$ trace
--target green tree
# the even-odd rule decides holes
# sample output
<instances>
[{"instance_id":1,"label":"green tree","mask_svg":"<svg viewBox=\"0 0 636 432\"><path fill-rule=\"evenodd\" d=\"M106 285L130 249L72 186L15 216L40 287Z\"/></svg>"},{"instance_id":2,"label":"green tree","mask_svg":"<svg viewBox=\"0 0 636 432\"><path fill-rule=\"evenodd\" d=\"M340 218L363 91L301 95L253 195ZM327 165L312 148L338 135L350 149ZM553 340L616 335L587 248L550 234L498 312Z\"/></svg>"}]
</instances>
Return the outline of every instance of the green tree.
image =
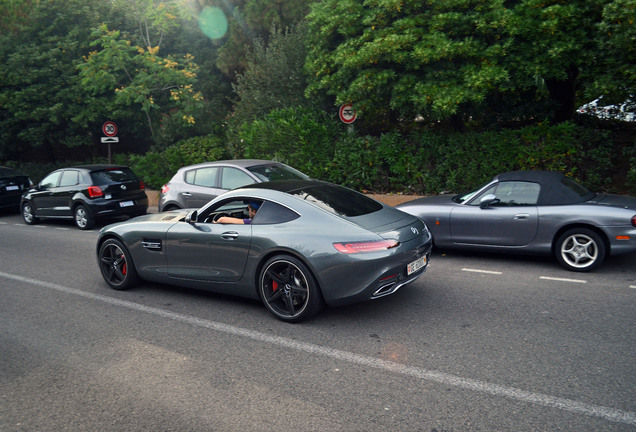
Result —
<instances>
[{"instance_id":1,"label":"green tree","mask_svg":"<svg viewBox=\"0 0 636 432\"><path fill-rule=\"evenodd\" d=\"M84 149L92 144L92 137L86 121L93 113L90 101L82 91L76 68L82 56L88 49L89 27L95 23L95 10L101 3L95 0L70 0L63 2L56 1L10 2L3 4L2 12L8 14L2 18L4 32L0 36L0 120L0 158L20 160L26 158L54 161L62 156L67 156L68 148ZM100 6L106 16L110 13L110 8Z\"/></svg>"},{"instance_id":2,"label":"green tree","mask_svg":"<svg viewBox=\"0 0 636 432\"><path fill-rule=\"evenodd\" d=\"M253 54L250 58L244 73L237 75L236 83L233 88L238 98L233 112L232 123L238 124L258 118L273 110L307 104L304 94L307 80L304 71L306 52L304 45L305 25L299 25L295 28L282 30L273 26L267 46L262 39L256 41Z\"/></svg>"},{"instance_id":3,"label":"green tree","mask_svg":"<svg viewBox=\"0 0 636 432\"><path fill-rule=\"evenodd\" d=\"M194 89L198 67L191 54L159 56L159 50L167 31L177 26L177 16L163 3L156 4L151 0L140 0L136 2L140 32L138 39L144 45L137 45L118 30L110 30L106 24L102 24L93 31L91 45L101 48L90 53L79 67L84 88L92 94L109 100L110 105L122 112L124 107L137 106L144 114L151 137L155 139L156 120L162 115L177 119L184 125L194 125L196 110L202 106L203 98L202 94Z\"/></svg>"}]
</instances>

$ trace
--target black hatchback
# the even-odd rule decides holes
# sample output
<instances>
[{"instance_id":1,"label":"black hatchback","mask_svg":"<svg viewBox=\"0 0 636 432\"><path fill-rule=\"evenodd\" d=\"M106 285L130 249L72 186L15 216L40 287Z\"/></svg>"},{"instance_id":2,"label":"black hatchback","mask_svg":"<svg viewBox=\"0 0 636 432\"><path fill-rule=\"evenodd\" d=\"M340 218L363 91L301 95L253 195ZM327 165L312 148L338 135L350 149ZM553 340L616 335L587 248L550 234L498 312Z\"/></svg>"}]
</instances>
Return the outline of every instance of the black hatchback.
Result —
<instances>
[{"instance_id":1,"label":"black hatchback","mask_svg":"<svg viewBox=\"0 0 636 432\"><path fill-rule=\"evenodd\" d=\"M54 218L73 219L78 228L84 230L93 228L95 220L123 216L133 217L147 213L148 200L143 183L129 167L116 165L85 165L56 170L49 174L36 186L22 195L21 206L23 220L30 225L39 222L39 218Z\"/></svg>"}]
</instances>

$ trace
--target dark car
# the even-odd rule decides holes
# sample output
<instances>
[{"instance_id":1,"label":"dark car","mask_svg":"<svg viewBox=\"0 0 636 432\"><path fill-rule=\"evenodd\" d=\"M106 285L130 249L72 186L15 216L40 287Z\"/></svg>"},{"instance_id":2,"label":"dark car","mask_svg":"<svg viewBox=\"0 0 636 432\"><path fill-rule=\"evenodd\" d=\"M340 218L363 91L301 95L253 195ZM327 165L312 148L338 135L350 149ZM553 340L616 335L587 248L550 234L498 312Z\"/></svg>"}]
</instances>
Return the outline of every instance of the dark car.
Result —
<instances>
[{"instance_id":1,"label":"dark car","mask_svg":"<svg viewBox=\"0 0 636 432\"><path fill-rule=\"evenodd\" d=\"M78 228L84 230L93 228L96 220L122 216L134 217L147 213L148 200L143 183L129 167L115 165L85 165L56 170L49 174L36 186L24 194L21 201L22 217L28 225L37 223L41 218L54 218L73 219Z\"/></svg>"},{"instance_id":2,"label":"dark car","mask_svg":"<svg viewBox=\"0 0 636 432\"><path fill-rule=\"evenodd\" d=\"M497 175L489 182L466 194L425 197L395 206L401 210L423 219L431 229L435 246L444 249L453 249L530 254L552 254L562 266L569 270L582 272L590 271L599 266L608 255L636 252L636 197L593 193L562 173L545 171L517 171Z\"/></svg>"},{"instance_id":3,"label":"dark car","mask_svg":"<svg viewBox=\"0 0 636 432\"><path fill-rule=\"evenodd\" d=\"M8 167L0 166L0 209L6 208L15 209L19 209L21 197L24 191L28 190L32 185L32 183L28 176Z\"/></svg>"},{"instance_id":4,"label":"dark car","mask_svg":"<svg viewBox=\"0 0 636 432\"><path fill-rule=\"evenodd\" d=\"M334 306L384 297L416 279L426 270L432 243L428 229L420 219L385 205L350 189L324 182L299 180L255 184L245 188L236 189L216 198L199 210L177 210L149 215L107 226L100 231L96 250L101 273L110 287L120 290L131 288L141 280L196 288L261 300L271 313L283 321L294 322L308 318L320 310L324 304ZM230 216L241 222L234 224L214 223L222 216ZM249 220L248 206L258 210Z\"/></svg>"},{"instance_id":5,"label":"dark car","mask_svg":"<svg viewBox=\"0 0 636 432\"><path fill-rule=\"evenodd\" d=\"M228 160L203 163L180 168L170 181L162 187L158 204L158 211L165 211L184 208L199 208L217 196L230 190L241 186L263 182L296 179L310 179L305 174L285 164L278 162L263 160L243 159L245 160Z\"/></svg>"}]
</instances>

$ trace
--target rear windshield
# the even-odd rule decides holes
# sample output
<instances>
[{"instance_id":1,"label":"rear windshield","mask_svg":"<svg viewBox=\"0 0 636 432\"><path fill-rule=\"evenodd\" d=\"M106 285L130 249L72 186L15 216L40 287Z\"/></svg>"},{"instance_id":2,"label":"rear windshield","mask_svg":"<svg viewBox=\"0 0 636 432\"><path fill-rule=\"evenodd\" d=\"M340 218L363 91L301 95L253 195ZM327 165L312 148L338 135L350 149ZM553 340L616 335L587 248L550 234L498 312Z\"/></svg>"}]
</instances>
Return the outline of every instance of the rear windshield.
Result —
<instances>
[{"instance_id":1,"label":"rear windshield","mask_svg":"<svg viewBox=\"0 0 636 432\"><path fill-rule=\"evenodd\" d=\"M265 165L259 165L246 168L264 182L271 181L302 179L309 179L309 177L299 171L287 166L279 164L267 164Z\"/></svg>"},{"instance_id":2,"label":"rear windshield","mask_svg":"<svg viewBox=\"0 0 636 432\"><path fill-rule=\"evenodd\" d=\"M113 169L109 169L97 171L94 171L90 173L93 184L98 185L105 185L135 181L138 181L138 178L130 168L117 168Z\"/></svg>"},{"instance_id":3,"label":"rear windshield","mask_svg":"<svg viewBox=\"0 0 636 432\"><path fill-rule=\"evenodd\" d=\"M289 193L314 204L332 213L345 217L353 217L360 216L375 212L383 209L382 204L364 195L348 189L335 185L318 185L300 189L289 192Z\"/></svg>"}]
</instances>

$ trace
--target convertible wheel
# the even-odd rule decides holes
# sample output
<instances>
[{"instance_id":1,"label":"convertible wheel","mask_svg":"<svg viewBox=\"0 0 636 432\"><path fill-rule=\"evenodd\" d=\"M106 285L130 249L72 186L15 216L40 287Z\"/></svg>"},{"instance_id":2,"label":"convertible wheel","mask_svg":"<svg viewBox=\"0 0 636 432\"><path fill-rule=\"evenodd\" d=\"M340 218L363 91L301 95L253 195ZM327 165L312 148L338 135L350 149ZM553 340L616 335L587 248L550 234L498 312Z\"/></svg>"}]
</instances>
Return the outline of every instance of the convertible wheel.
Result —
<instances>
[{"instance_id":1,"label":"convertible wheel","mask_svg":"<svg viewBox=\"0 0 636 432\"><path fill-rule=\"evenodd\" d=\"M34 214L33 208L31 204L27 202L22 205L22 213L23 219L26 224L31 225L35 224L39 222L39 220Z\"/></svg>"},{"instance_id":2,"label":"convertible wheel","mask_svg":"<svg viewBox=\"0 0 636 432\"><path fill-rule=\"evenodd\" d=\"M87 230L93 228L94 224L94 219L84 205L78 205L74 211L74 220L77 227L81 230Z\"/></svg>"},{"instance_id":3,"label":"convertible wheel","mask_svg":"<svg viewBox=\"0 0 636 432\"><path fill-rule=\"evenodd\" d=\"M117 290L125 290L130 288L137 284L139 279L133 264L132 259L127 249L119 240L113 239L108 239L100 247L98 256L100 269L103 277L110 287Z\"/></svg>"},{"instance_id":4,"label":"convertible wheel","mask_svg":"<svg viewBox=\"0 0 636 432\"><path fill-rule=\"evenodd\" d=\"M261 272L259 280L259 293L265 306L279 319L288 322L299 322L312 316L323 308L323 300L318 286L310 272L304 264L292 256L277 256L267 261Z\"/></svg>"},{"instance_id":5,"label":"convertible wheel","mask_svg":"<svg viewBox=\"0 0 636 432\"><path fill-rule=\"evenodd\" d=\"M557 242L555 251L556 257L560 264L568 270L580 272L587 272L592 270L599 266L604 260L606 252L606 248L602 239L598 234L591 230L583 228L579 228L570 230L561 235Z\"/></svg>"}]
</instances>

